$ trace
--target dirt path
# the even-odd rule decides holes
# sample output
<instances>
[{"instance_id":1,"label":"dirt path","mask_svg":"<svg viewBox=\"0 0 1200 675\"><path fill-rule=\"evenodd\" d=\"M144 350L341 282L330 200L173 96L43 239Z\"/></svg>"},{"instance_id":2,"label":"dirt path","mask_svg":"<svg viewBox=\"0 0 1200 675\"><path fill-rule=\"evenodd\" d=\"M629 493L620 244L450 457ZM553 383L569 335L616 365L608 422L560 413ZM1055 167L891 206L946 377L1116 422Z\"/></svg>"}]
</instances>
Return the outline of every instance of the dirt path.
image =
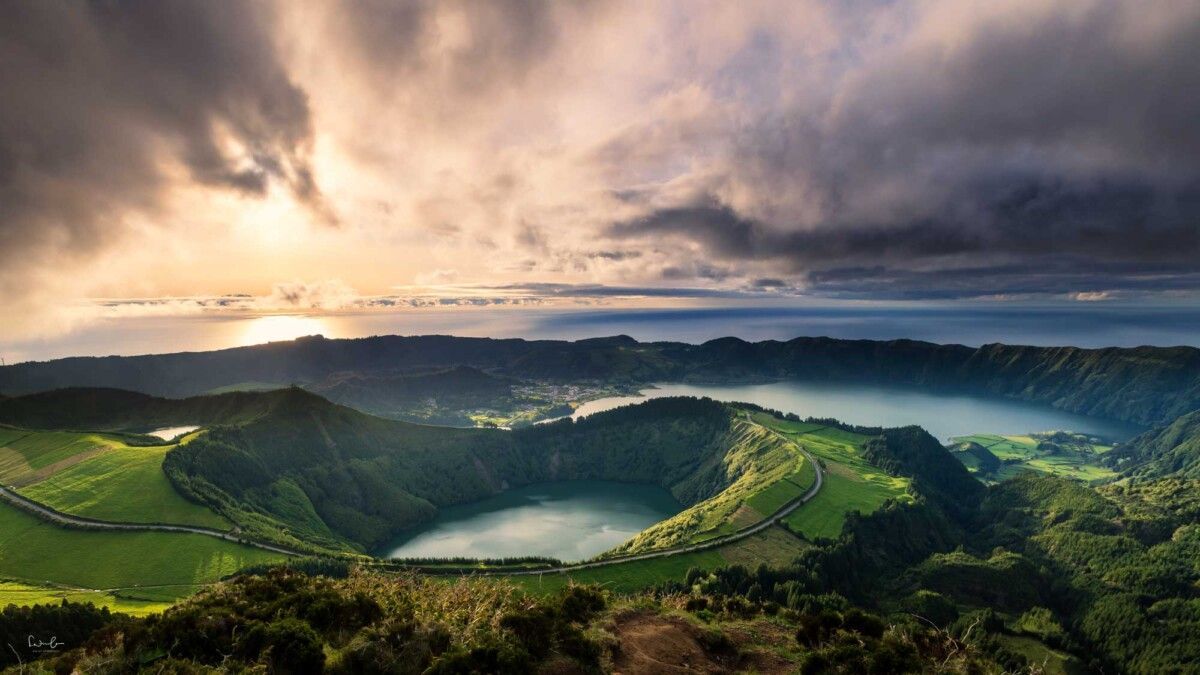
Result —
<instances>
[{"instance_id":1,"label":"dirt path","mask_svg":"<svg viewBox=\"0 0 1200 675\"><path fill-rule=\"evenodd\" d=\"M750 672L774 675L795 672L795 664L768 648L780 644L775 638L782 638L785 643L792 641L791 631L784 631L785 635L763 635L760 628L726 626L720 634L723 639L714 639L714 632L679 617L648 612L634 612L616 616L605 628L617 639L612 661L612 671L619 675L663 674L714 675L719 673Z\"/></svg>"},{"instance_id":2,"label":"dirt path","mask_svg":"<svg viewBox=\"0 0 1200 675\"><path fill-rule=\"evenodd\" d=\"M711 674L731 672L733 663L723 663L708 652L697 638L696 629L682 619L657 615L647 614L622 618L616 622L613 631L618 639L618 650L613 662L613 672L622 675L655 674L687 674L698 673Z\"/></svg>"},{"instance_id":3,"label":"dirt path","mask_svg":"<svg viewBox=\"0 0 1200 675\"><path fill-rule=\"evenodd\" d=\"M233 533L203 527L154 523L132 523L105 521L63 513L40 503L31 500L4 486L0 486L0 499L43 520L57 524L80 529L111 531L148 531L190 533L213 537L290 556L301 556L305 554L284 547L242 538Z\"/></svg>"}]
</instances>

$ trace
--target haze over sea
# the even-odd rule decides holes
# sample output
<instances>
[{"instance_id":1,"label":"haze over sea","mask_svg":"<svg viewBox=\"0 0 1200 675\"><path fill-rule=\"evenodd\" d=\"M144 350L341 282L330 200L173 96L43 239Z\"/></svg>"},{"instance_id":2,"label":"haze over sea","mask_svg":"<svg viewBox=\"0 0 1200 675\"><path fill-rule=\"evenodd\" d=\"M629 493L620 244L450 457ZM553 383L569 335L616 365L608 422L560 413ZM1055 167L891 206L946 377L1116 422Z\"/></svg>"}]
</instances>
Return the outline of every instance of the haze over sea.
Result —
<instances>
[{"instance_id":1,"label":"haze over sea","mask_svg":"<svg viewBox=\"0 0 1200 675\"><path fill-rule=\"evenodd\" d=\"M0 340L0 355L8 363L76 356L122 355L212 350L318 334L334 339L386 335L450 334L464 336L570 340L623 333L643 341L669 340L696 343L729 335L752 341L810 336L882 340L903 338L974 346L992 342L1046 346L1068 345L1084 347L1200 345L1200 307L1173 305L1134 307L1126 305L1075 305L1065 306L923 306L909 307L856 305L809 307L714 307L675 309L541 309L517 308L429 309L394 312L236 316L225 314L105 319L52 338L21 341Z\"/></svg>"}]
</instances>

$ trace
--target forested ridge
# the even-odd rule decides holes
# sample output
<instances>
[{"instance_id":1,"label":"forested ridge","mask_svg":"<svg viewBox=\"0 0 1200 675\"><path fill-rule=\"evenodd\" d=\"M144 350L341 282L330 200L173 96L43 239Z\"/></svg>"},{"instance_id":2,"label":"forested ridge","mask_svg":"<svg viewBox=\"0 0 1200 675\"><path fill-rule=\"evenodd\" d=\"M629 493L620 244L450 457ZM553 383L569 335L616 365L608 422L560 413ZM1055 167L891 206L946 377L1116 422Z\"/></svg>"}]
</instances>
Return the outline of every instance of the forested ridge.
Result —
<instances>
[{"instance_id":1,"label":"forested ridge","mask_svg":"<svg viewBox=\"0 0 1200 675\"><path fill-rule=\"evenodd\" d=\"M1182 416L1161 427L1149 431L1116 448L1104 459L1108 465L1138 479L1150 479L1173 475L1179 475L1190 478L1200 478L1200 410Z\"/></svg>"},{"instance_id":2,"label":"forested ridge","mask_svg":"<svg viewBox=\"0 0 1200 675\"><path fill-rule=\"evenodd\" d=\"M752 343L726 337L697 345L668 342L641 343L624 336L574 341L467 338L444 336L386 336L335 341L318 337L207 352L121 357L81 357L0 367L0 393L15 395L71 386L122 388L162 396L190 396L245 382L317 385L338 372L395 377L413 371L466 366L509 377L563 381L593 380L630 384L664 381L757 381L790 379L893 384L995 395L1048 404L1064 410L1149 425L1163 423L1200 407L1200 350L1190 347L1148 347L1092 349L991 344L976 348L905 340L881 341L810 338Z\"/></svg>"},{"instance_id":3,"label":"forested ridge","mask_svg":"<svg viewBox=\"0 0 1200 675\"><path fill-rule=\"evenodd\" d=\"M693 504L718 494L738 477L721 462L733 442L735 415L725 404L696 399L660 399L574 421L569 419L515 431L434 427L380 419L327 401L301 389L271 393L274 404L265 415L243 424L216 427L190 443L171 450L164 463L165 471L183 493L209 505L257 535L275 538L280 533L327 548L369 550L401 531L433 517L438 507L476 500L512 487L551 480L603 479L656 484L668 489L683 504Z\"/></svg>"}]
</instances>

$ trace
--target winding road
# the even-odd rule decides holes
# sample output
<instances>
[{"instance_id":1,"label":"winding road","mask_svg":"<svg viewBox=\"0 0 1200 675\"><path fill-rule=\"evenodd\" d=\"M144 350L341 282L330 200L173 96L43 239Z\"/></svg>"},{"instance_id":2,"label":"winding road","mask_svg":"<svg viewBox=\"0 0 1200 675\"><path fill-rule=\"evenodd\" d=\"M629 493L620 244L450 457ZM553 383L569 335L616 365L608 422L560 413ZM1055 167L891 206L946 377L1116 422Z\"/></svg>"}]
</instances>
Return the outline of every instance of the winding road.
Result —
<instances>
[{"instance_id":1,"label":"winding road","mask_svg":"<svg viewBox=\"0 0 1200 675\"><path fill-rule=\"evenodd\" d=\"M711 549L741 540L763 531L776 524L816 496L823 484L823 471L819 461L800 444L763 425L759 425L781 440L794 445L814 467L815 480L807 492L786 504L769 516L758 522L736 532L699 543L661 549L648 552L609 557L604 559L559 566L526 570L481 570L473 573L484 576L524 576L542 574L563 573L636 561L658 558Z\"/></svg>"},{"instance_id":2,"label":"winding road","mask_svg":"<svg viewBox=\"0 0 1200 675\"><path fill-rule=\"evenodd\" d=\"M712 549L739 541L770 528L816 496L823 484L823 472L819 461L800 444L765 426L759 425L781 440L794 445L814 467L815 480L807 492L786 504L769 516L738 531L702 542L638 553L608 557L603 559L557 566L522 570L505 569L483 570L470 570L456 567L453 571L413 566L413 570L428 574L472 574L484 576L521 576L570 572ZM150 531L199 534L290 556L312 555L272 544L241 538L235 534L205 527L156 523L137 523L106 521L63 513L45 505L26 498L8 487L0 486L0 498L21 509L49 522L78 529L113 531Z\"/></svg>"},{"instance_id":3,"label":"winding road","mask_svg":"<svg viewBox=\"0 0 1200 675\"><path fill-rule=\"evenodd\" d=\"M0 486L0 498L18 508L49 522L79 529L113 531L151 531L200 534L291 556L301 556L307 554L271 544L242 538L233 533L204 527L155 523L136 523L105 521L63 513L45 505L31 500L4 486Z\"/></svg>"}]
</instances>

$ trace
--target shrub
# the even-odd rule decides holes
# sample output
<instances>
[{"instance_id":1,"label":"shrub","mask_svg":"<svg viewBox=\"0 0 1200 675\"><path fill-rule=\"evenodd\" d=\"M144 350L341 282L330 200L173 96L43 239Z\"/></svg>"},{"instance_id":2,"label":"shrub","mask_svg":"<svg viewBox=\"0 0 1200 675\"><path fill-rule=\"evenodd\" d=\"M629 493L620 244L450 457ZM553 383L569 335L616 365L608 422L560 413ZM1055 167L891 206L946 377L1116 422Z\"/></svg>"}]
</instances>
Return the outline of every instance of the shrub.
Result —
<instances>
[{"instance_id":1,"label":"shrub","mask_svg":"<svg viewBox=\"0 0 1200 675\"><path fill-rule=\"evenodd\" d=\"M321 639L314 629L303 621L293 618L286 618L266 624L259 622L253 624L239 645L239 652L244 656L265 660L270 672L284 674L303 674L323 672L325 660Z\"/></svg>"}]
</instances>

